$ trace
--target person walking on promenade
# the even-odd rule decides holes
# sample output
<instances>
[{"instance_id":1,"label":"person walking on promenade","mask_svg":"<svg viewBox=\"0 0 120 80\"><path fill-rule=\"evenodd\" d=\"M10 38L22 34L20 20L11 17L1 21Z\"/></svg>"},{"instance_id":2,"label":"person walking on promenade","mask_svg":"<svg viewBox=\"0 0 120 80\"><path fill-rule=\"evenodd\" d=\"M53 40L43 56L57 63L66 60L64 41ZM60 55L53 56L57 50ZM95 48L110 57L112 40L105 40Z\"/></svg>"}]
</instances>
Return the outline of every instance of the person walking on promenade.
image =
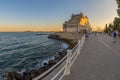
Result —
<instances>
[{"instance_id":1,"label":"person walking on promenade","mask_svg":"<svg viewBox=\"0 0 120 80\"><path fill-rule=\"evenodd\" d=\"M117 35L119 35L119 31L117 30L115 31L116 35L116 42L120 41L119 40L119 36Z\"/></svg>"},{"instance_id":2,"label":"person walking on promenade","mask_svg":"<svg viewBox=\"0 0 120 80\"><path fill-rule=\"evenodd\" d=\"M89 36L88 32L86 32L85 35L86 40L88 40Z\"/></svg>"},{"instance_id":3,"label":"person walking on promenade","mask_svg":"<svg viewBox=\"0 0 120 80\"><path fill-rule=\"evenodd\" d=\"M114 43L116 43L117 34L114 30Z\"/></svg>"},{"instance_id":4,"label":"person walking on promenade","mask_svg":"<svg viewBox=\"0 0 120 80\"><path fill-rule=\"evenodd\" d=\"M111 34L111 41L115 40L114 39L114 31L112 31Z\"/></svg>"},{"instance_id":5,"label":"person walking on promenade","mask_svg":"<svg viewBox=\"0 0 120 80\"><path fill-rule=\"evenodd\" d=\"M118 39L120 42L120 30L118 33Z\"/></svg>"},{"instance_id":6,"label":"person walking on promenade","mask_svg":"<svg viewBox=\"0 0 120 80\"><path fill-rule=\"evenodd\" d=\"M96 36L97 32L94 32L94 36Z\"/></svg>"}]
</instances>

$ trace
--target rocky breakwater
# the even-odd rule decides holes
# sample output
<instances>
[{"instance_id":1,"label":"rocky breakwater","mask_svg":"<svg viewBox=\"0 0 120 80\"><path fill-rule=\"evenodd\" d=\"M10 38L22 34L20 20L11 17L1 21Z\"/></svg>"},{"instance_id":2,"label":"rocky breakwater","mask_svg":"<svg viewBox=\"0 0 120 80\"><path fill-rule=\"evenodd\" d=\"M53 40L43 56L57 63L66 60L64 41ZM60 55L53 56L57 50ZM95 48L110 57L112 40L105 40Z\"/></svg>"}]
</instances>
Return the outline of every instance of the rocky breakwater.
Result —
<instances>
[{"instance_id":1,"label":"rocky breakwater","mask_svg":"<svg viewBox=\"0 0 120 80\"><path fill-rule=\"evenodd\" d=\"M7 74L7 79L5 80L31 80L36 77L38 76L49 69L50 68L63 58L67 53L66 50L62 50L64 51L57 52L59 53L55 55L53 59L48 60L48 62L44 62L42 66L41 67L37 69L27 70L23 70L20 72L16 71L10 72Z\"/></svg>"},{"instance_id":2,"label":"rocky breakwater","mask_svg":"<svg viewBox=\"0 0 120 80\"><path fill-rule=\"evenodd\" d=\"M48 37L48 38L53 39L54 39L58 40L63 41L69 45L69 49L72 49L77 43L80 38L81 38L82 34L80 33L53 33L55 34L50 34Z\"/></svg>"},{"instance_id":3,"label":"rocky breakwater","mask_svg":"<svg viewBox=\"0 0 120 80\"><path fill-rule=\"evenodd\" d=\"M53 59L48 60L48 62L44 62L42 66L39 67L41 68L29 70L23 70L20 72L16 71L10 72L7 74L7 79L4 80L31 80L36 77L40 75L46 71L54 65L59 61L67 54L66 50L61 50L63 51L59 51L54 57L53 55Z\"/></svg>"}]
</instances>

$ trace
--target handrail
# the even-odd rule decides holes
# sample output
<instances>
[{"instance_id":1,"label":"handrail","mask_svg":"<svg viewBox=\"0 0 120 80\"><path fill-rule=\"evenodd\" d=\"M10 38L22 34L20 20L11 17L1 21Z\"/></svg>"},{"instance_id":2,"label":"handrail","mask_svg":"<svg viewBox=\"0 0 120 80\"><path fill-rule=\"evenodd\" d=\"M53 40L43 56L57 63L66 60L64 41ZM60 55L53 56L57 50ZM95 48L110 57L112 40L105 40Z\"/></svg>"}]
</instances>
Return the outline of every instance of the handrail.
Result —
<instances>
[{"instance_id":1,"label":"handrail","mask_svg":"<svg viewBox=\"0 0 120 80\"><path fill-rule=\"evenodd\" d=\"M65 68L65 66L60 70L59 71L51 80L55 80L55 79Z\"/></svg>"},{"instance_id":2,"label":"handrail","mask_svg":"<svg viewBox=\"0 0 120 80\"><path fill-rule=\"evenodd\" d=\"M77 43L73 49L70 51L74 51L72 50L76 49L76 47L80 44Z\"/></svg>"},{"instance_id":3,"label":"handrail","mask_svg":"<svg viewBox=\"0 0 120 80\"><path fill-rule=\"evenodd\" d=\"M75 45L75 47L72 50L70 54L73 52L74 49L76 49L76 51L73 54L71 58L72 61L71 61L70 68L76 59L77 58L78 54L77 52L80 50L81 50L82 47L83 47L84 41L85 40L85 36L82 37L82 39L78 41L78 44ZM66 68L66 65L51 80L55 80L56 77ZM64 74L59 78L59 80L62 80L62 79L64 77L65 74ZM77 46L77 49L76 49ZM68 59L68 56L67 56ZM67 65L67 62L66 62ZM79 49L79 48L81 48ZM70 56L71 56L71 55ZM73 58L74 58L74 59ZM73 59L73 60L72 59Z\"/></svg>"},{"instance_id":4,"label":"handrail","mask_svg":"<svg viewBox=\"0 0 120 80\"><path fill-rule=\"evenodd\" d=\"M47 71L40 75L39 76L31 80L38 80L41 79L46 76L48 74L52 71L59 65L67 58L66 64L59 71L52 79L49 80L55 80L57 78L57 76L59 76L61 72L63 72L64 71L64 74L62 74L62 76L58 79L61 80L64 76L66 72L66 69L68 68L68 66L71 67L74 62L79 54L81 49L83 47L84 41L85 40L85 36L82 37L81 40L78 41L78 42L72 50L69 50L69 52L68 51L66 56L64 56L64 58L63 58L57 63L49 69ZM70 63L70 64L69 63ZM69 64L69 65L68 64ZM69 69L68 70L69 70Z\"/></svg>"},{"instance_id":5,"label":"handrail","mask_svg":"<svg viewBox=\"0 0 120 80\"><path fill-rule=\"evenodd\" d=\"M42 78L54 69L62 62L66 59L67 55L65 57L61 59L58 63L53 66L42 74L37 77L31 80L38 80Z\"/></svg>"}]
</instances>

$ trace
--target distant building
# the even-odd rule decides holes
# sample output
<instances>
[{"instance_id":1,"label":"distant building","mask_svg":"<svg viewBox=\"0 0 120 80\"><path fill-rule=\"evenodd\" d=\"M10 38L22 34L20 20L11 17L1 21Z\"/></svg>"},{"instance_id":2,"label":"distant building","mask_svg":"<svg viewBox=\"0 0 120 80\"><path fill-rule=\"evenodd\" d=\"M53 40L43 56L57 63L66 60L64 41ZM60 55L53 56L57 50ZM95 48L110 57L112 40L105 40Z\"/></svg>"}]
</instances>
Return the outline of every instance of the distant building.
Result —
<instances>
[{"instance_id":1,"label":"distant building","mask_svg":"<svg viewBox=\"0 0 120 80\"><path fill-rule=\"evenodd\" d=\"M75 14L77 15L72 14L71 19L69 21L65 21L65 23L63 25L63 31L66 32L76 32L87 31L91 31L92 29L89 22L88 17L83 15L82 13L78 14Z\"/></svg>"}]
</instances>

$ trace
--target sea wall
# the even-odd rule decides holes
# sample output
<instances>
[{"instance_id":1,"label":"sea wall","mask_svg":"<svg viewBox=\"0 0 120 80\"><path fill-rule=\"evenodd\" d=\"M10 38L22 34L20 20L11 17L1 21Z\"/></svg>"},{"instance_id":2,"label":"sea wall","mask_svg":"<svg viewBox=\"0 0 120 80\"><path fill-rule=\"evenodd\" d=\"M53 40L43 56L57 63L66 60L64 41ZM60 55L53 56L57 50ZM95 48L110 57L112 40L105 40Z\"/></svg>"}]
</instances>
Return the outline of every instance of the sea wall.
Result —
<instances>
[{"instance_id":1,"label":"sea wall","mask_svg":"<svg viewBox=\"0 0 120 80\"><path fill-rule=\"evenodd\" d=\"M64 32L62 33L58 33L50 34L48 37L48 38L53 39L54 39L66 42L69 46L69 49L72 49L77 43L80 38L81 40L81 36L84 34L80 33L68 33Z\"/></svg>"}]
</instances>

